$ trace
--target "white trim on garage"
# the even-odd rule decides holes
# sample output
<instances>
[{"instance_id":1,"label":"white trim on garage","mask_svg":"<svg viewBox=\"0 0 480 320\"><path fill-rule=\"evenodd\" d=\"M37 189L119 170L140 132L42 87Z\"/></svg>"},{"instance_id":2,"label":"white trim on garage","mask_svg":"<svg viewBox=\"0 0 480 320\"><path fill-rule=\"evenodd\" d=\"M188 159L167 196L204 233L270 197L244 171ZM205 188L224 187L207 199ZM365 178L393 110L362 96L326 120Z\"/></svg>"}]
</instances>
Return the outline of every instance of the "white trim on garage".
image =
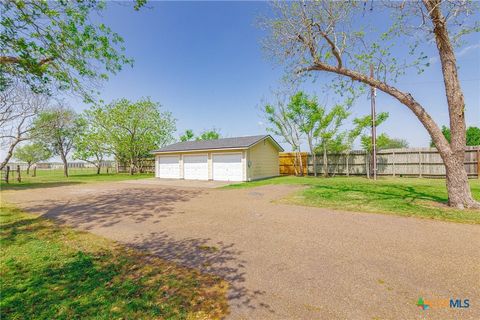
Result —
<instances>
[{"instance_id":1,"label":"white trim on garage","mask_svg":"<svg viewBox=\"0 0 480 320\"><path fill-rule=\"evenodd\" d=\"M212 153L212 179L219 181L244 181L244 175L243 152L237 153Z\"/></svg>"},{"instance_id":2,"label":"white trim on garage","mask_svg":"<svg viewBox=\"0 0 480 320\"><path fill-rule=\"evenodd\" d=\"M209 176L208 175L209 172L208 167L208 154L196 154L192 155L183 155L183 178L187 180L208 180Z\"/></svg>"},{"instance_id":3,"label":"white trim on garage","mask_svg":"<svg viewBox=\"0 0 480 320\"><path fill-rule=\"evenodd\" d=\"M180 157L178 156L160 156L159 155L158 160L157 169L158 167L157 177L162 178L179 179L180 177L180 166L179 161Z\"/></svg>"}]
</instances>

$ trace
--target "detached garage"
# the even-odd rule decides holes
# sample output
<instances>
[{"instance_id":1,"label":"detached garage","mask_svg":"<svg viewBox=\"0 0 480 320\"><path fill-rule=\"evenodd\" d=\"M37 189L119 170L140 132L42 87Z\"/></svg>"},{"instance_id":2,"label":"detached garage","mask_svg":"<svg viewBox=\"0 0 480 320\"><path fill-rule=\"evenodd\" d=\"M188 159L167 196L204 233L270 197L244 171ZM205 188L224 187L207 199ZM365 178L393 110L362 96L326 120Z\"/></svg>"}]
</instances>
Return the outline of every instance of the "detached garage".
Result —
<instances>
[{"instance_id":1,"label":"detached garage","mask_svg":"<svg viewBox=\"0 0 480 320\"><path fill-rule=\"evenodd\" d=\"M162 148L153 152L155 156L156 178L203 180L234 181L250 181L279 175L279 161L278 154L284 149L269 135L254 136L195 141L180 142Z\"/></svg>"}]
</instances>

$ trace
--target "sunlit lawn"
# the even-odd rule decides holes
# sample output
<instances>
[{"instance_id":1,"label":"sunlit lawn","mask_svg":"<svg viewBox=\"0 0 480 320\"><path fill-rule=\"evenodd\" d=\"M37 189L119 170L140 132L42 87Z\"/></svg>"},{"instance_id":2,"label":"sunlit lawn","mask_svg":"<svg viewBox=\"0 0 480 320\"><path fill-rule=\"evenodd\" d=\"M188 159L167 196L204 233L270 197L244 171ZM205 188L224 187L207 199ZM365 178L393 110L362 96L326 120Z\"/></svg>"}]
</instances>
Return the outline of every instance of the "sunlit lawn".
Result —
<instances>
[{"instance_id":1,"label":"sunlit lawn","mask_svg":"<svg viewBox=\"0 0 480 320\"><path fill-rule=\"evenodd\" d=\"M348 211L355 211L393 214L468 223L480 223L480 210L457 210L446 207L447 195L444 179L406 178L381 178L375 181L357 177L336 177L330 178L316 177L295 177L287 176L229 186L226 188L241 188L272 184L288 184L303 185L308 187L281 201L303 205L329 208ZM480 200L480 180L471 178L470 183L472 192L475 198Z\"/></svg>"},{"instance_id":2,"label":"sunlit lawn","mask_svg":"<svg viewBox=\"0 0 480 320\"><path fill-rule=\"evenodd\" d=\"M0 243L2 255L0 261L0 313L2 319L199 319L219 319L225 316L228 308L226 297L227 284L219 278L175 265L154 257L143 254L92 234L57 226L53 222L27 214L11 207L3 206L0 211Z\"/></svg>"},{"instance_id":3,"label":"sunlit lawn","mask_svg":"<svg viewBox=\"0 0 480 320\"><path fill-rule=\"evenodd\" d=\"M97 175L95 169L88 168L86 169L69 169L69 178L63 177L63 170L59 169L52 170L46 169L37 170L36 178L28 175L22 170L21 177L21 183L17 182L16 176L16 172L12 173L10 177L10 183L6 184L3 180L0 183L1 190L10 190L30 188L37 188L55 186L70 185L84 183L130 180L150 178L154 177L153 173L143 174L137 174L131 175L127 173L122 173L118 174L112 173L106 173L102 171L102 173Z\"/></svg>"}]
</instances>

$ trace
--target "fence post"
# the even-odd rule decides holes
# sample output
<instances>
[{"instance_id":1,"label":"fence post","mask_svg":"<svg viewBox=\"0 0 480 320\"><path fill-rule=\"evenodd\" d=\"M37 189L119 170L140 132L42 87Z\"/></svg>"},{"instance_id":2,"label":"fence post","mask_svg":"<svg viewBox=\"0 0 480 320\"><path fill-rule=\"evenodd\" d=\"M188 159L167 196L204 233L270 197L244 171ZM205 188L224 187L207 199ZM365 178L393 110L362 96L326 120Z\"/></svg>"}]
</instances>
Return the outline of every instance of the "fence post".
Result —
<instances>
[{"instance_id":1,"label":"fence post","mask_svg":"<svg viewBox=\"0 0 480 320\"><path fill-rule=\"evenodd\" d=\"M480 147L478 148L477 149L477 179L480 179Z\"/></svg>"},{"instance_id":2,"label":"fence post","mask_svg":"<svg viewBox=\"0 0 480 320\"><path fill-rule=\"evenodd\" d=\"M33 168L33 173L32 177L36 177L36 171L37 167L35 164Z\"/></svg>"},{"instance_id":3,"label":"fence post","mask_svg":"<svg viewBox=\"0 0 480 320\"><path fill-rule=\"evenodd\" d=\"M8 166L6 168L5 181L8 185L9 182L9 176L10 170L10 166Z\"/></svg>"},{"instance_id":4,"label":"fence post","mask_svg":"<svg viewBox=\"0 0 480 320\"><path fill-rule=\"evenodd\" d=\"M393 176L394 178L396 174L395 171L395 164L396 160L395 162L396 158L395 153L396 152L392 151L392 166Z\"/></svg>"},{"instance_id":5,"label":"fence post","mask_svg":"<svg viewBox=\"0 0 480 320\"><path fill-rule=\"evenodd\" d=\"M346 176L349 176L349 158L348 154L349 153L345 154L346 160Z\"/></svg>"},{"instance_id":6,"label":"fence post","mask_svg":"<svg viewBox=\"0 0 480 320\"><path fill-rule=\"evenodd\" d=\"M369 155L368 151L365 151L365 165L366 175L369 180L370 178L370 166L369 159L368 155Z\"/></svg>"},{"instance_id":7,"label":"fence post","mask_svg":"<svg viewBox=\"0 0 480 320\"><path fill-rule=\"evenodd\" d=\"M422 175L422 154L420 150L419 152L419 176L421 179Z\"/></svg>"},{"instance_id":8,"label":"fence post","mask_svg":"<svg viewBox=\"0 0 480 320\"><path fill-rule=\"evenodd\" d=\"M21 182L21 174L20 165L17 165L17 175L18 173L17 177L17 181L20 182Z\"/></svg>"}]
</instances>

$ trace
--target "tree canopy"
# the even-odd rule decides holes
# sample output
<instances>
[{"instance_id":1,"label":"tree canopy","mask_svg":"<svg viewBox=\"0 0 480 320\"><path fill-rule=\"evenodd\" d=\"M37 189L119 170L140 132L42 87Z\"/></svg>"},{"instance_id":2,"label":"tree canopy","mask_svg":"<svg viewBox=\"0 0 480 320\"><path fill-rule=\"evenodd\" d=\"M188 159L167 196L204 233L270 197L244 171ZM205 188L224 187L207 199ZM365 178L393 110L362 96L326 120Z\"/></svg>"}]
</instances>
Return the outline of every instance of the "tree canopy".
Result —
<instances>
[{"instance_id":1,"label":"tree canopy","mask_svg":"<svg viewBox=\"0 0 480 320\"><path fill-rule=\"evenodd\" d=\"M480 128L478 127L471 126L467 128L466 133L466 145L469 146L479 146L480 144ZM445 137L449 143L451 140L451 133L449 128L445 126L442 126L442 132ZM430 144L431 147L435 147L435 145L433 141L431 141Z\"/></svg>"},{"instance_id":2,"label":"tree canopy","mask_svg":"<svg viewBox=\"0 0 480 320\"><path fill-rule=\"evenodd\" d=\"M75 137L74 142L75 148L73 158L85 161L95 165L95 166L99 175L102 163L106 156L110 154L109 147L105 138L100 128L94 125L94 119L90 118L88 113L85 113L80 116L79 121L81 128L80 133Z\"/></svg>"},{"instance_id":3,"label":"tree canopy","mask_svg":"<svg viewBox=\"0 0 480 320\"><path fill-rule=\"evenodd\" d=\"M102 23L95 23L91 15L104 11L107 2L94 0L82 1L47 1L25 0L5 0L0 3L1 18L0 23L2 30L0 34L0 90L4 87L14 78L19 79L30 86L36 92L42 91L51 93L56 90L76 92L89 101L94 95L94 90L99 83L122 69L122 65L131 65L134 61L124 54L123 40L121 36ZM136 9L140 8L146 1L137 0L134 5Z\"/></svg>"},{"instance_id":4,"label":"tree canopy","mask_svg":"<svg viewBox=\"0 0 480 320\"><path fill-rule=\"evenodd\" d=\"M198 137L196 137L196 140L216 140L220 138L220 133L217 129L213 128L214 129L206 130L202 131Z\"/></svg>"},{"instance_id":5,"label":"tree canopy","mask_svg":"<svg viewBox=\"0 0 480 320\"><path fill-rule=\"evenodd\" d=\"M191 129L187 129L184 133L184 134L180 136L180 141L185 142L185 141L198 140L196 141L203 140L214 140L218 139L222 136L221 135L218 129L212 128L214 129L205 130L201 132L198 136L195 136L195 132Z\"/></svg>"},{"instance_id":6,"label":"tree canopy","mask_svg":"<svg viewBox=\"0 0 480 320\"><path fill-rule=\"evenodd\" d=\"M173 140L173 134L176 129L175 124L175 120L169 111L162 111L159 103L152 101L148 98L143 98L134 102L125 99L117 100L105 106L94 106L86 112L96 133L108 146L108 150L120 161L130 163L131 174L138 168L140 159L150 156L152 151L161 147L169 143Z\"/></svg>"},{"instance_id":7,"label":"tree canopy","mask_svg":"<svg viewBox=\"0 0 480 320\"><path fill-rule=\"evenodd\" d=\"M319 152L326 153L338 147L340 127L350 114L343 105L337 104L330 109L319 104L317 97L311 97L306 93L299 91L286 99L287 101L278 100L276 105L268 104L264 107L264 115L270 126L266 129L279 136L292 147L292 151L297 152L299 172L303 172L302 164L299 154L302 143L306 140L314 161L314 172L317 173L316 154ZM323 166L327 166L326 161Z\"/></svg>"},{"instance_id":8,"label":"tree canopy","mask_svg":"<svg viewBox=\"0 0 480 320\"><path fill-rule=\"evenodd\" d=\"M189 129L187 129L184 133L184 134L180 136L180 141L185 142L185 141L189 141L193 140L195 136L193 130Z\"/></svg>"},{"instance_id":9,"label":"tree canopy","mask_svg":"<svg viewBox=\"0 0 480 320\"><path fill-rule=\"evenodd\" d=\"M29 170L32 164L42 161L48 160L52 155L51 151L42 143L35 142L33 143L21 146L16 149L14 155L15 159L20 160L18 161L26 162L28 166L27 169L27 175L29 172Z\"/></svg>"},{"instance_id":10,"label":"tree canopy","mask_svg":"<svg viewBox=\"0 0 480 320\"><path fill-rule=\"evenodd\" d=\"M68 178L68 157L74 147L74 142L77 135L80 134L82 127L78 114L76 114L74 110L67 106L63 105L58 105L40 113L36 119L35 118L34 127L35 139L49 148L54 155L60 156L64 165L64 175Z\"/></svg>"},{"instance_id":11,"label":"tree canopy","mask_svg":"<svg viewBox=\"0 0 480 320\"><path fill-rule=\"evenodd\" d=\"M404 148L408 148L409 145L407 141L403 139L393 138L389 137L386 133L382 133L377 136L376 142L376 146L377 150L388 149ZM372 150L372 143L371 136L365 135L361 137L361 144L364 150L371 152Z\"/></svg>"}]
</instances>

